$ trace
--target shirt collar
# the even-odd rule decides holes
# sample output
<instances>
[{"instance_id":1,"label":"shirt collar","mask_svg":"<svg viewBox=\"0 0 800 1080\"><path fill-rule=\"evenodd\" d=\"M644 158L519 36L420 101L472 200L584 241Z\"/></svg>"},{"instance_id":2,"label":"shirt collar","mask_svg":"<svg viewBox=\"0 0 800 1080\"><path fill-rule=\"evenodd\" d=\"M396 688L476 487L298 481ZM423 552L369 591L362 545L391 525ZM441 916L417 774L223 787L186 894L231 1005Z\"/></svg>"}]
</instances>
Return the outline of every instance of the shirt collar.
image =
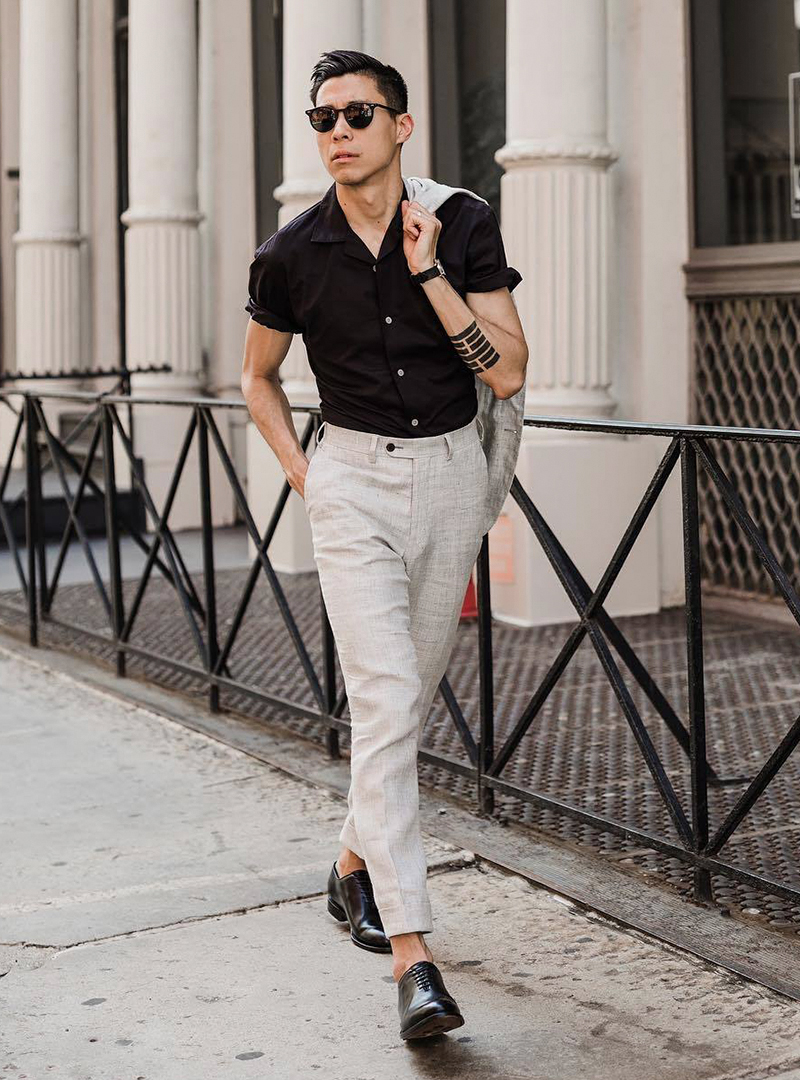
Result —
<instances>
[{"instance_id":1,"label":"shirt collar","mask_svg":"<svg viewBox=\"0 0 800 1080\"><path fill-rule=\"evenodd\" d=\"M310 239L315 242L328 242L345 241L345 252L364 261L375 262L374 257L359 236L353 231L348 222L336 195L336 183L333 182L321 200L319 213ZM387 229L379 258L383 258L393 250L402 236L402 200L409 198L407 186L403 180L403 194L398 202L395 214Z\"/></svg>"}]
</instances>

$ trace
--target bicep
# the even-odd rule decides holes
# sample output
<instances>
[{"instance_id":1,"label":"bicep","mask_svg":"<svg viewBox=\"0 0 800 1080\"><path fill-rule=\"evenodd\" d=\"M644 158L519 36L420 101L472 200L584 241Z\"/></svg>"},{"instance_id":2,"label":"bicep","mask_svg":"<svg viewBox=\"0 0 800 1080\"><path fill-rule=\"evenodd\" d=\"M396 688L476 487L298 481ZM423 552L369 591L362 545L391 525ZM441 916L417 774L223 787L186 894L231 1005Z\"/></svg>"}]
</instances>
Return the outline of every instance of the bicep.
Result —
<instances>
[{"instance_id":1,"label":"bicep","mask_svg":"<svg viewBox=\"0 0 800 1080\"><path fill-rule=\"evenodd\" d=\"M251 317L247 325L244 350L242 377L243 383L252 378L276 379L279 368L287 354L293 338L293 334L268 327L258 322Z\"/></svg>"}]
</instances>

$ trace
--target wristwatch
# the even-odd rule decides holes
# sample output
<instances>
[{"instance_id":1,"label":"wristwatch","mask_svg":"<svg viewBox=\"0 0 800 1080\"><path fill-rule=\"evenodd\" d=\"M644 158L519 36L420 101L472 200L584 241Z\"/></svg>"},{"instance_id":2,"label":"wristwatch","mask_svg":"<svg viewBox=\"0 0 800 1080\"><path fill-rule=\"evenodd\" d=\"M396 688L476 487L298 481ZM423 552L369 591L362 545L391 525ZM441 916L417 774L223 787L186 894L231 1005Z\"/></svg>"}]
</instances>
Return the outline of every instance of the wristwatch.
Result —
<instances>
[{"instance_id":1,"label":"wristwatch","mask_svg":"<svg viewBox=\"0 0 800 1080\"><path fill-rule=\"evenodd\" d=\"M411 281L421 284L429 280L439 276L446 278L445 270L438 258L436 258L432 266L418 273L410 275Z\"/></svg>"}]
</instances>

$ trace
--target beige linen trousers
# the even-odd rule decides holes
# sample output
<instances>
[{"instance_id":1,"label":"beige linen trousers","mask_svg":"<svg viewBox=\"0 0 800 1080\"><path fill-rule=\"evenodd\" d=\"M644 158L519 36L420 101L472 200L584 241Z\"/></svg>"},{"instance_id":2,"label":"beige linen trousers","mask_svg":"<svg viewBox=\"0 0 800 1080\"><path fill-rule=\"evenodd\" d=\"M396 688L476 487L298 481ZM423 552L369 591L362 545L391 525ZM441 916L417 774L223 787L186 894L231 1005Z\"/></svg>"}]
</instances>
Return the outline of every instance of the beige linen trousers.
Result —
<instances>
[{"instance_id":1,"label":"beige linen trousers","mask_svg":"<svg viewBox=\"0 0 800 1080\"><path fill-rule=\"evenodd\" d=\"M339 655L351 715L351 775L347 816L339 836L342 843L365 860L386 935L433 930L426 878L427 868L418 817L417 749L421 730L452 651L468 581L482 542L487 518L488 467L482 444L482 423L477 417L461 428L433 437L399 438L322 423L305 479L305 499L322 594Z\"/></svg>"}]
</instances>

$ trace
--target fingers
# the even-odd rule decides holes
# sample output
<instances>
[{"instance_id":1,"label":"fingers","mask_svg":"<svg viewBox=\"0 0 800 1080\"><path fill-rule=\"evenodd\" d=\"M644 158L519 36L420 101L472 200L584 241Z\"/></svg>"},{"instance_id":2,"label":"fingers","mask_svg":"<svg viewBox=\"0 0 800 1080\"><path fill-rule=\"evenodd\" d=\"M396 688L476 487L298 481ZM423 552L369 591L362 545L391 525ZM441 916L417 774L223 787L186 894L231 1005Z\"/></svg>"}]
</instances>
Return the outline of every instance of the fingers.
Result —
<instances>
[{"instance_id":1,"label":"fingers","mask_svg":"<svg viewBox=\"0 0 800 1080\"><path fill-rule=\"evenodd\" d=\"M411 238L416 239L420 236L425 225L431 225L437 233L441 225L441 221L416 202L403 200L403 229Z\"/></svg>"}]
</instances>

